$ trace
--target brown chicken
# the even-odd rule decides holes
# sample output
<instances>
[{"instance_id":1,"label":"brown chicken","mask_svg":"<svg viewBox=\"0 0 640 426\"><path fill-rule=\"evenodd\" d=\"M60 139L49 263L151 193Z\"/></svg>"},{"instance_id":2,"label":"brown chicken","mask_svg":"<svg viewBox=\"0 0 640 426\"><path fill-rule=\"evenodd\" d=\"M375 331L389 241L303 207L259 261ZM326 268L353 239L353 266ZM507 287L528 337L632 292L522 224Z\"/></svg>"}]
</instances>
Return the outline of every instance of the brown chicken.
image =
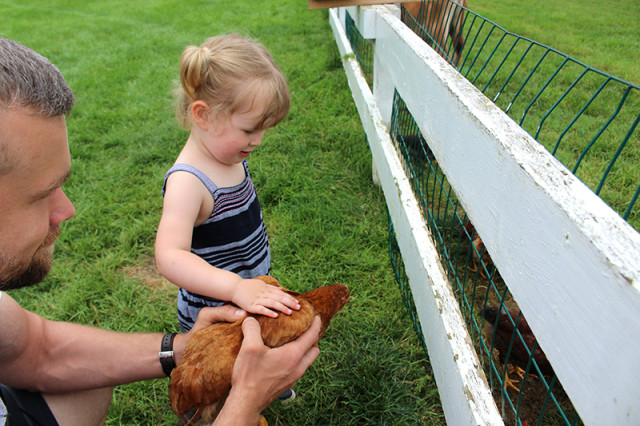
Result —
<instances>
[{"instance_id":1,"label":"brown chicken","mask_svg":"<svg viewBox=\"0 0 640 426\"><path fill-rule=\"evenodd\" d=\"M469 266L469 270L474 273L479 271L480 275L487 279L489 275L484 273L485 269L488 271L493 264L493 262L481 238L477 233L473 225L469 219L464 226L460 236L463 238L468 238L473 246L472 253L472 265Z\"/></svg>"},{"instance_id":2,"label":"brown chicken","mask_svg":"<svg viewBox=\"0 0 640 426\"><path fill-rule=\"evenodd\" d=\"M186 347L179 366L174 369L171 375L170 398L172 409L181 418L186 412L195 410L195 415L190 415L191 421L212 422L221 408L230 389L232 370L243 339L241 320L233 323L216 323L195 333L190 339ZM324 334L332 318L345 304L349 299L350 293L347 287L341 284L332 284L301 294L286 290L289 294L294 295L302 307L290 315L281 314L276 318L250 314L260 322L262 339L267 347L278 347L294 340L311 326L315 316L319 315L321 319L320 338ZM269 284L279 286L278 281L271 277L258 277Z\"/></svg>"},{"instance_id":3,"label":"brown chicken","mask_svg":"<svg viewBox=\"0 0 640 426\"><path fill-rule=\"evenodd\" d=\"M536 339L526 320L519 309L511 308L507 311L505 307L486 306L482 314L485 320L485 330L487 339L493 339L493 346L498 350L500 360L504 365L505 361L513 366L513 372L522 379L525 373L523 369L527 369L530 357L529 353L535 348L533 355L535 361L542 375L554 375L553 370L543 351L537 343ZM506 373L504 386L519 390ZM537 372L532 363L529 370L534 376ZM505 359L510 348L509 358ZM520 335L515 333L516 327Z\"/></svg>"},{"instance_id":4,"label":"brown chicken","mask_svg":"<svg viewBox=\"0 0 640 426\"><path fill-rule=\"evenodd\" d=\"M465 42L463 31L465 10L468 6L468 0L430 0L422 2L418 1L408 2L403 2L402 20L438 52L442 56L457 67L459 67ZM452 45L454 49L452 56L449 50ZM414 24L414 20L421 26L418 27ZM446 41L450 35L452 41ZM407 14L411 14L412 18L408 18Z\"/></svg>"}]
</instances>

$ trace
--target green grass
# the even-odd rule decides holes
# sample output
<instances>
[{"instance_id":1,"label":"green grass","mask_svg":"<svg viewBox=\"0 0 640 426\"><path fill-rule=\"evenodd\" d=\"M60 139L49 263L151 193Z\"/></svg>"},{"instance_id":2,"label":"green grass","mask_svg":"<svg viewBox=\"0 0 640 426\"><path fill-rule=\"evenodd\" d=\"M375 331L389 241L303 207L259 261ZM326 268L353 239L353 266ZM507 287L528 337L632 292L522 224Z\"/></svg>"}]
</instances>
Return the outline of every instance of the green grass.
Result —
<instances>
[{"instance_id":1,"label":"green grass","mask_svg":"<svg viewBox=\"0 0 640 426\"><path fill-rule=\"evenodd\" d=\"M308 11L306 1L251 1L180 2L176 1L0 1L0 33L34 48L59 66L78 98L68 122L73 174L65 189L77 208L76 217L63 225L63 234L57 246L53 271L42 285L12 293L23 306L51 319L72 321L123 331L176 331L175 288L159 281L152 263L154 238L162 203L160 190L164 174L175 159L186 138L174 118L171 94L180 53L186 44L198 44L211 35L236 31L256 37L268 47L288 78L292 95L292 110L286 121L268 132L261 148L251 157L250 166L264 211L273 251L273 272L287 288L303 291L336 281L349 285L353 298L333 322L321 344L321 356L296 386L299 397L290 405L275 404L265 412L270 424L441 424L444 418L430 367L405 309L388 260L387 217L382 191L371 183L370 156L330 29L326 11ZM107 424L176 424L168 406L168 379L120 386L115 393Z\"/></svg>"},{"instance_id":2,"label":"green grass","mask_svg":"<svg viewBox=\"0 0 640 426\"><path fill-rule=\"evenodd\" d=\"M160 282L152 265L154 235L161 211L160 189L164 172L173 162L186 137L173 118L171 90L177 75L177 60L185 44L197 44L214 34L236 31L255 36L269 48L289 80L293 104L288 120L268 133L262 146L249 161L267 222L273 253L273 272L287 287L303 291L326 283L341 282L350 286L353 298L333 322L321 344L321 356L296 386L300 397L286 407L276 403L265 414L271 424L443 424L443 415L431 371L401 298L388 258L387 219L382 192L370 182L370 156L324 11L308 11L306 1L138 1L39 1L0 1L0 34L27 44L51 59L62 71L79 99L68 121L74 174L65 189L77 208L76 217L66 224L57 247L55 269L41 286L12 293L26 307L50 319L74 321L122 331L176 331L175 289ZM636 0L627 0L607 3L563 1L543 4L529 0L471 0L469 7L511 31L552 46L595 67L640 85L639 52L640 19ZM175 420L168 408L167 379L118 387L107 424L172 424Z\"/></svg>"},{"instance_id":3,"label":"green grass","mask_svg":"<svg viewBox=\"0 0 640 426\"><path fill-rule=\"evenodd\" d=\"M640 48L640 3L634 0L613 0L606 3L597 0L538 2L531 0L468 0L470 9L510 31L554 48L605 72L614 75L640 86Z\"/></svg>"},{"instance_id":4,"label":"green grass","mask_svg":"<svg viewBox=\"0 0 640 426\"><path fill-rule=\"evenodd\" d=\"M492 22L486 22L472 14L467 14L465 30L467 41L460 72L535 138L571 171L635 228L640 231L640 203L631 204L640 183L640 128L636 127L640 109L640 72L636 65L640 59L640 53L637 48L640 42L640 8L634 0L615 1L604 8L596 2L557 2L541 4L529 0L498 2L490 0L479 0L470 6L473 11ZM526 38L552 48L531 44ZM513 34L507 34L493 23Z\"/></svg>"}]
</instances>

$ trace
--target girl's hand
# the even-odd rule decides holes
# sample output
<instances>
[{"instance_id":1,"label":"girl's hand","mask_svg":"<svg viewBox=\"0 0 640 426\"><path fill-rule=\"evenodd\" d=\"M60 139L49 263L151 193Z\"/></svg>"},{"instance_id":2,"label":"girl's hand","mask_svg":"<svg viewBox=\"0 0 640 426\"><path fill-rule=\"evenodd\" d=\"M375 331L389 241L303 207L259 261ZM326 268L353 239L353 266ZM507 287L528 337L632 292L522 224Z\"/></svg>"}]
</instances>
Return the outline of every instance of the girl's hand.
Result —
<instances>
[{"instance_id":1,"label":"girl's hand","mask_svg":"<svg viewBox=\"0 0 640 426\"><path fill-rule=\"evenodd\" d=\"M276 318L278 315L277 311L290 315L293 310L300 310L300 303L292 296L283 291L281 288L267 284L261 280L257 279L242 279L236 286L232 299L235 304L248 312L254 313Z\"/></svg>"}]
</instances>

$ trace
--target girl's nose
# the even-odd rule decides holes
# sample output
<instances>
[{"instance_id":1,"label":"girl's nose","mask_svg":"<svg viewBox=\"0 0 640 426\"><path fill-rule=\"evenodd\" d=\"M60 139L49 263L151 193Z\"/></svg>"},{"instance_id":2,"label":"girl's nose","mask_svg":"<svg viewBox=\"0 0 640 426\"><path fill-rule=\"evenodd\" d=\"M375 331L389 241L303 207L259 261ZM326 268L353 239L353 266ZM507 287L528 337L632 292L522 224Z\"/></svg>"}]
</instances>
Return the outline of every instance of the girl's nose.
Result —
<instances>
[{"instance_id":1,"label":"girl's nose","mask_svg":"<svg viewBox=\"0 0 640 426\"><path fill-rule=\"evenodd\" d=\"M250 145L253 146L260 146L265 132L266 131L263 130L256 132L250 142Z\"/></svg>"}]
</instances>

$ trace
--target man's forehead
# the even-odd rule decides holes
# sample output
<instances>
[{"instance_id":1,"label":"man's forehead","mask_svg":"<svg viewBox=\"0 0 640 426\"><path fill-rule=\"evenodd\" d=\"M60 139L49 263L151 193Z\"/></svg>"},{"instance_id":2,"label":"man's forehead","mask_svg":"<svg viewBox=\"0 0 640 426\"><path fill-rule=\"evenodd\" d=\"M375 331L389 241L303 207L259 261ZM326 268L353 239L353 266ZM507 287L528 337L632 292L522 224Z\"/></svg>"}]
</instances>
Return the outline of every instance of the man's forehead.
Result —
<instances>
[{"instance_id":1,"label":"man's forehead","mask_svg":"<svg viewBox=\"0 0 640 426\"><path fill-rule=\"evenodd\" d=\"M64 116L46 117L34 115L26 108L14 110L5 110L0 113L0 131L1 149L5 153L0 159L6 158L5 166L11 166L9 170L13 172L21 171L25 174L31 174L33 179L41 178L52 183L63 178L68 173L70 160L67 139L66 121Z\"/></svg>"},{"instance_id":2,"label":"man's forehead","mask_svg":"<svg viewBox=\"0 0 640 426\"><path fill-rule=\"evenodd\" d=\"M18 164L16 159L14 143L12 143L11 138L9 134L10 130L10 121L12 118L11 109L0 108L0 176L9 172L14 167Z\"/></svg>"}]
</instances>

